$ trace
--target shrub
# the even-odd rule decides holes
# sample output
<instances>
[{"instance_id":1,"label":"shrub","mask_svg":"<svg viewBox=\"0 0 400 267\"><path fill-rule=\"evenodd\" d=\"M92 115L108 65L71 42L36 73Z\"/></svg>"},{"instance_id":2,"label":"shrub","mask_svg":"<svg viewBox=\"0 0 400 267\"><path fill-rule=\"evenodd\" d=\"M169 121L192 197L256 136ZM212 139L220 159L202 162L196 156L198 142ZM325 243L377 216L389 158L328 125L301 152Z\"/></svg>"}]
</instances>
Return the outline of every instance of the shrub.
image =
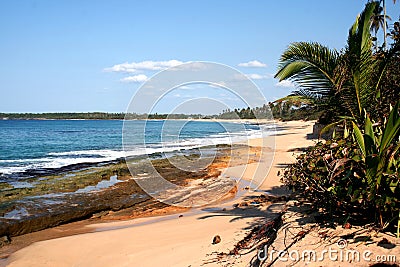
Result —
<instances>
[{"instance_id":1,"label":"shrub","mask_svg":"<svg viewBox=\"0 0 400 267\"><path fill-rule=\"evenodd\" d=\"M319 142L304 153L297 157L297 162L291 165L284 172L283 182L292 189L302 192L306 198L315 203L317 207L327 208L329 210L340 210L348 212L354 212L354 209L364 210L373 208L370 202L366 201L367 197L365 186L367 183L364 173L364 169L357 145L350 140L341 139L339 140L329 140L325 143Z\"/></svg>"},{"instance_id":2,"label":"shrub","mask_svg":"<svg viewBox=\"0 0 400 267\"><path fill-rule=\"evenodd\" d=\"M320 142L297 157L297 162L284 171L283 182L292 189L303 192L304 196L311 201L318 207L322 207L329 211L345 213L349 215L353 215L365 213L371 215L369 219L379 223L382 228L394 222L400 223L400 180L399 173L400 167L399 150L400 146L399 139L400 126L399 107L399 102L392 110L385 124L381 126L373 124L366 115L364 128L360 129L354 122L352 134L345 133L341 139L329 140L324 143Z\"/></svg>"}]
</instances>

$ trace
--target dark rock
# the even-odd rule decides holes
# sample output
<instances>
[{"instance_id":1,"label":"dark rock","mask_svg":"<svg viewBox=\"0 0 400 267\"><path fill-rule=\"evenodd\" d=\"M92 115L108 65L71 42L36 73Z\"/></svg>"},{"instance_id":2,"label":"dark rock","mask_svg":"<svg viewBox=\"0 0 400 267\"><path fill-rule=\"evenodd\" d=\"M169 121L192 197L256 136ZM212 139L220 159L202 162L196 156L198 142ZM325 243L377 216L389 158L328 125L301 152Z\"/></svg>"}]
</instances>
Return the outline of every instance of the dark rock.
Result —
<instances>
[{"instance_id":1,"label":"dark rock","mask_svg":"<svg viewBox=\"0 0 400 267\"><path fill-rule=\"evenodd\" d=\"M103 163L71 165L66 168L34 170L28 171L20 177L9 177L10 180L31 178L51 174L58 175L71 173L75 175L81 173L78 187L78 180L73 177L71 184L54 177L55 185L45 183L35 191L30 192L31 188L5 190L0 197L0 236L7 236L12 237L37 231L82 219L97 218L108 218L119 217L128 218L132 215L132 211L137 212L156 209L162 204L151 199L138 185L134 180L130 179L131 175L128 168L124 166L118 166L114 169L114 163L124 163L119 161ZM182 170L173 166L168 159L154 159L150 164L146 161L135 166L135 173L148 173L146 180L151 185L156 179L154 168L156 168L158 174L175 185L186 186L188 178L199 179L209 176L209 168L194 173ZM105 189L86 192L75 192L79 188L83 189L93 184L93 180L104 178L103 171L87 172L82 173L78 171L92 168L103 167L108 174L118 173L118 180L125 180ZM231 150L219 152L222 158ZM121 211L129 208L131 212ZM69 179L66 175L63 179ZM22 190L30 191L24 193ZM60 188L57 187L59 182Z\"/></svg>"},{"instance_id":2,"label":"dark rock","mask_svg":"<svg viewBox=\"0 0 400 267\"><path fill-rule=\"evenodd\" d=\"M19 205L18 209L27 210L26 214L21 215L21 218L0 218L0 236L16 236L60 225L61 224L83 219L91 218L93 214L100 215L104 211L124 209L147 201L150 197L140 198L130 197L138 193L138 186L131 182L126 182L111 189L97 192L90 194L83 194L63 195L62 197L42 198L39 197L27 199L18 203ZM56 200L61 202L61 204L46 204L47 200Z\"/></svg>"},{"instance_id":3,"label":"dark rock","mask_svg":"<svg viewBox=\"0 0 400 267\"><path fill-rule=\"evenodd\" d=\"M217 236L214 236L212 244L217 244L221 242L221 237L219 235L215 235Z\"/></svg>"},{"instance_id":4,"label":"dark rock","mask_svg":"<svg viewBox=\"0 0 400 267\"><path fill-rule=\"evenodd\" d=\"M2 247L11 243L11 238L10 240L9 236L5 235L7 236L2 236L0 239L0 247Z\"/></svg>"}]
</instances>

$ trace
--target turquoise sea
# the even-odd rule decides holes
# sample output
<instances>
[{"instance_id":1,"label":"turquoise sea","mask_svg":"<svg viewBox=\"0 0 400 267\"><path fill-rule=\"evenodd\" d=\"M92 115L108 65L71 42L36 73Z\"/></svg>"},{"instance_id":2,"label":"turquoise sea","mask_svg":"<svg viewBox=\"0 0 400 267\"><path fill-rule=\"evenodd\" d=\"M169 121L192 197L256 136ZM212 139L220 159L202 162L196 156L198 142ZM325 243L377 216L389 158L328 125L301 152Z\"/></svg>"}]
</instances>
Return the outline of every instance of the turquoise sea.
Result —
<instances>
[{"instance_id":1,"label":"turquoise sea","mask_svg":"<svg viewBox=\"0 0 400 267\"><path fill-rule=\"evenodd\" d=\"M72 165L84 163L95 163L106 162L122 158L126 155L122 148L122 135L124 121L110 120L0 120L0 180L19 179L28 173L39 170L54 170ZM243 124L226 122L222 123L210 121L167 121L159 120L139 121L129 121L129 156L142 156L147 154L168 152L185 149L189 149L207 145L226 144L252 137L259 137L269 131L268 127L249 124ZM146 144L146 150L143 149L143 144Z\"/></svg>"}]
</instances>

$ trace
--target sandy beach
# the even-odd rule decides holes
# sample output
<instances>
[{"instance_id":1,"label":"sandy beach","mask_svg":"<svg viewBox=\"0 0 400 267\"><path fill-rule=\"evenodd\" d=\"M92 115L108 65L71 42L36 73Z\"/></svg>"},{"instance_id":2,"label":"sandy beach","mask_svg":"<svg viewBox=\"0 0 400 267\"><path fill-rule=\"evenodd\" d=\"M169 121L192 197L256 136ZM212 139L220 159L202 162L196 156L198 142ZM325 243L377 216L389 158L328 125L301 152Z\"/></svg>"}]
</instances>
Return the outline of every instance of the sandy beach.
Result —
<instances>
[{"instance_id":1,"label":"sandy beach","mask_svg":"<svg viewBox=\"0 0 400 267\"><path fill-rule=\"evenodd\" d=\"M296 122L278 122L280 130L274 137L275 146L274 150L264 155L269 160L228 168L223 175L250 180L264 181L256 191L248 192L243 189L239 193L240 197L220 204L159 217L139 218L132 220L95 224L84 226L88 233L78 234L66 237L37 242L14 253L2 264L9 266L199 266L208 263L204 266L220 266L221 262L214 261L218 252L228 252L233 249L234 245L246 235L251 227L275 217L282 209L285 203L279 203L250 207L239 207L241 203L261 194L280 195L287 193L279 180L277 173L289 163L294 161L294 154L302 148L312 145L314 141L306 137L312 132L313 122L294 121ZM246 266L253 257L257 255L257 250L242 256L235 261L235 266ZM262 139L251 139L248 144L252 146L269 145ZM221 241L213 245L213 239L216 234L220 236ZM272 165L269 171L269 163L272 159Z\"/></svg>"},{"instance_id":2,"label":"sandy beach","mask_svg":"<svg viewBox=\"0 0 400 267\"><path fill-rule=\"evenodd\" d=\"M326 1L199 1L48 1L25 0L0 2L1 43L0 114L0 267L170 267L304 267L400 267L400 0Z\"/></svg>"}]
</instances>

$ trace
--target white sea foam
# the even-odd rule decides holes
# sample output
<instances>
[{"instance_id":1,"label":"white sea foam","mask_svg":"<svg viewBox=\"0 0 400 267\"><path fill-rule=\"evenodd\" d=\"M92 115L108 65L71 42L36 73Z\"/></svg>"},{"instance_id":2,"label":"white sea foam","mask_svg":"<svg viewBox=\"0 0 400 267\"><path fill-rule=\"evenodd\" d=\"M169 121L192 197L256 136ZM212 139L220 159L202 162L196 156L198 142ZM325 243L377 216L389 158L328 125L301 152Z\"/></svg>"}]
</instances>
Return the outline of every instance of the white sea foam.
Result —
<instances>
[{"instance_id":1,"label":"white sea foam","mask_svg":"<svg viewBox=\"0 0 400 267\"><path fill-rule=\"evenodd\" d=\"M87 150L49 153L46 158L33 159L0 160L0 173L7 174L19 173L34 169L53 169L81 163L98 163L112 161L125 157L138 156L142 155L178 151L184 149L193 149L205 146L213 146L223 144L230 144L243 141L254 138L259 138L270 135L275 125L260 125L260 129L249 129L240 132L226 133L220 133L211 135L206 138L197 138L177 139L176 141L164 142L160 144L139 145L135 145L129 148L125 148L125 151L108 149L98 150Z\"/></svg>"}]
</instances>

